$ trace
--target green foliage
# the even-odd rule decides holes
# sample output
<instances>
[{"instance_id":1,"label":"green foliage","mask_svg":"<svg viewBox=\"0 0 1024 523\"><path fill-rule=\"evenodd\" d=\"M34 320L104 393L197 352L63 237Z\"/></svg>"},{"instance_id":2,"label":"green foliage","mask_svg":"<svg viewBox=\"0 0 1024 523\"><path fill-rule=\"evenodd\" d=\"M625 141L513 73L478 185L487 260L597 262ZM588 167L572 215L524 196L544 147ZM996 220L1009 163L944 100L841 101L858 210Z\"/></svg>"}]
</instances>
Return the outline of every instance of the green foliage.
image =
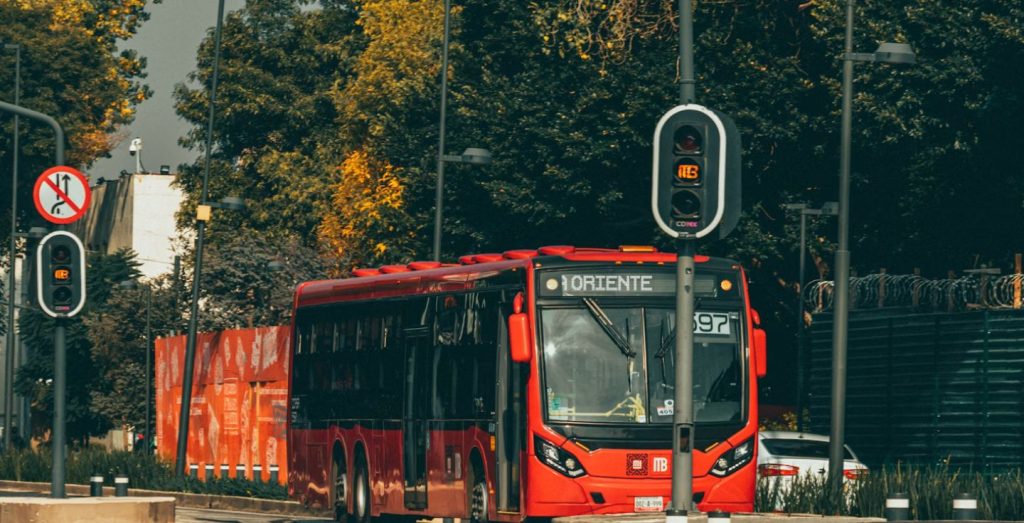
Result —
<instances>
[{"instance_id":1,"label":"green foliage","mask_svg":"<svg viewBox=\"0 0 1024 523\"><path fill-rule=\"evenodd\" d=\"M118 475L128 475L130 488L166 491L252 497L271 499L287 499L287 491L284 486L237 479L218 479L204 481L187 477L182 479L174 475L173 464L163 461L154 455L135 452L107 451L95 448L85 448L70 452L67 461L67 482L73 484L89 484L90 476L103 474L106 486L112 486L114 477ZM0 479L35 482L48 482L51 478L51 455L48 448L37 451L19 450L0 454Z\"/></svg>"},{"instance_id":2,"label":"green foliage","mask_svg":"<svg viewBox=\"0 0 1024 523\"><path fill-rule=\"evenodd\" d=\"M980 520L1016 520L1024 511L1024 475L1018 470L997 474L988 474L952 469L946 464L930 466L916 466L899 463L871 471L864 479L848 483L845 503L836 503L829 498L825 477L819 476L797 476L790 489L773 488L771 482L759 478L755 494L755 510L761 512L781 511L791 513L839 514L869 517L884 517L885 498L892 493L906 493L910 497L911 520L952 520L952 501L957 494L966 493L974 495L978 501L978 512Z\"/></svg>"},{"instance_id":3,"label":"green foliage","mask_svg":"<svg viewBox=\"0 0 1024 523\"><path fill-rule=\"evenodd\" d=\"M304 246L296 236L273 235L254 231L243 230L207 248L202 271L203 284L201 288L204 300L200 317L200 326L203 331L281 325L290 322L292 299L295 286L302 282L319 278L324 273L324 265L314 249ZM273 270L269 265L272 261L280 264L279 270Z\"/></svg>"}]
</instances>

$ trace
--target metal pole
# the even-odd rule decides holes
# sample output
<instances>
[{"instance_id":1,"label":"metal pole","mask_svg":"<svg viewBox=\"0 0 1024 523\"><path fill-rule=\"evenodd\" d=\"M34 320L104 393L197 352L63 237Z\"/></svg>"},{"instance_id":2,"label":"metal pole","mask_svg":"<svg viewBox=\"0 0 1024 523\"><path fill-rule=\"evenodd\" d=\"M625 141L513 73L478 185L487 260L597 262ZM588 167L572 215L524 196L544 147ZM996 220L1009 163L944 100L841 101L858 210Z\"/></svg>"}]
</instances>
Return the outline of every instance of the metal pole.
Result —
<instances>
[{"instance_id":1,"label":"metal pole","mask_svg":"<svg viewBox=\"0 0 1024 523\"><path fill-rule=\"evenodd\" d=\"M667 513L669 519L683 521L692 504L692 451L694 435L693 390L693 321L694 299L693 287L694 275L694 256L695 246L693 240L682 240L678 243L676 308L675 367L673 431L672 504Z\"/></svg>"},{"instance_id":2,"label":"metal pole","mask_svg":"<svg viewBox=\"0 0 1024 523\"><path fill-rule=\"evenodd\" d=\"M145 429L145 437L144 442L146 446L145 451L147 454L151 453L153 437L151 430L151 410L153 381L152 360L153 343L151 325L152 289L147 284L146 291L147 296L146 309L146 352L145 356L146 388Z\"/></svg>"},{"instance_id":3,"label":"metal pole","mask_svg":"<svg viewBox=\"0 0 1024 523\"><path fill-rule=\"evenodd\" d=\"M435 200L434 232L433 237L433 261L440 261L441 249L443 206L444 176L445 163L444 158L446 125L448 54L450 31L450 0L444 0L444 29L442 51L441 84L440 116L439 121L439 139L437 165L437 176Z\"/></svg>"},{"instance_id":4,"label":"metal pole","mask_svg":"<svg viewBox=\"0 0 1024 523\"><path fill-rule=\"evenodd\" d=\"M66 375L66 365L63 321L57 318L54 334L54 350L55 354L54 377L54 416L52 445L53 449L51 496L57 498L64 498L65 458L65 410L64 395ZM55 133L55 165L64 165L64 132L58 122L50 116L16 105L0 102L0 111L8 112L37 120L49 125Z\"/></svg>"},{"instance_id":5,"label":"metal pole","mask_svg":"<svg viewBox=\"0 0 1024 523\"><path fill-rule=\"evenodd\" d=\"M672 502L666 513L668 523L683 523L692 504L692 490L693 468L692 451L694 434L693 401L693 375L692 371L693 349L693 320L694 298L693 292L695 244L693 240L683 239L678 242L677 247L675 371L673 426ZM693 58L693 33L692 0L679 0L680 101L684 104L695 102L695 86Z\"/></svg>"},{"instance_id":6,"label":"metal pole","mask_svg":"<svg viewBox=\"0 0 1024 523\"><path fill-rule=\"evenodd\" d=\"M804 351L805 347L804 338L805 334L804 307L803 293L804 289L806 254L806 218L805 209L800 209L800 244L799 267L797 345L797 431L804 432L805 386L805 356Z\"/></svg>"},{"instance_id":7,"label":"metal pole","mask_svg":"<svg viewBox=\"0 0 1024 523\"><path fill-rule=\"evenodd\" d=\"M29 305L29 292L31 276L32 258L33 250L27 242L22 267L21 284L21 304L25 306ZM19 433L21 440L27 444L31 436L31 402L28 396L22 396L19 414ZM16 332L16 343L19 347L18 366L25 365L28 360L28 348L20 334ZM21 314L19 311L17 316L19 319Z\"/></svg>"},{"instance_id":8,"label":"metal pole","mask_svg":"<svg viewBox=\"0 0 1024 523\"><path fill-rule=\"evenodd\" d=\"M193 379L200 285L206 222L198 219L192 295L185 356L181 406L179 414L179 428L177 438L177 446L175 472L178 477L184 477L185 470ZM206 205L208 180L210 171L212 140L215 110L216 92L219 70L224 0L219 0L217 20L215 31L215 54L213 74L211 81L210 103L205 155L205 165L200 202Z\"/></svg>"},{"instance_id":9,"label":"metal pole","mask_svg":"<svg viewBox=\"0 0 1024 523\"><path fill-rule=\"evenodd\" d=\"M850 255L848 234L849 228L850 156L851 138L853 61L850 56L852 49L854 6L853 0L846 0L847 11L843 73L843 86L839 194L839 217L838 248L835 255L835 301L833 327L833 338L831 404L831 422L829 468L830 491L835 500L841 500L843 471L847 348Z\"/></svg>"},{"instance_id":10,"label":"metal pole","mask_svg":"<svg viewBox=\"0 0 1024 523\"><path fill-rule=\"evenodd\" d=\"M679 0L680 21L679 26L679 41L681 86L680 87L680 101L684 104L695 103L695 86L693 52L693 23L692 0Z\"/></svg>"},{"instance_id":11,"label":"metal pole","mask_svg":"<svg viewBox=\"0 0 1024 523\"><path fill-rule=\"evenodd\" d=\"M52 444L52 452L53 460L51 482L51 498L65 498L65 464L66 456L65 441L66 359L65 328L64 319L58 317L55 321L54 338L55 361L54 372L54 420Z\"/></svg>"},{"instance_id":12,"label":"metal pole","mask_svg":"<svg viewBox=\"0 0 1024 523\"><path fill-rule=\"evenodd\" d=\"M17 190L19 147L19 115L15 113L14 120L13 151L13 160L11 186L11 197L12 201L9 249L9 263L7 293L8 297L8 308L5 350L4 429L3 442L3 450L11 450L12 412L14 403L13 392L13 386L15 359L15 262L16 240L17 210ZM15 105L20 105L20 72L21 50L20 44L16 44L16 62L15 89L14 97Z\"/></svg>"}]
</instances>

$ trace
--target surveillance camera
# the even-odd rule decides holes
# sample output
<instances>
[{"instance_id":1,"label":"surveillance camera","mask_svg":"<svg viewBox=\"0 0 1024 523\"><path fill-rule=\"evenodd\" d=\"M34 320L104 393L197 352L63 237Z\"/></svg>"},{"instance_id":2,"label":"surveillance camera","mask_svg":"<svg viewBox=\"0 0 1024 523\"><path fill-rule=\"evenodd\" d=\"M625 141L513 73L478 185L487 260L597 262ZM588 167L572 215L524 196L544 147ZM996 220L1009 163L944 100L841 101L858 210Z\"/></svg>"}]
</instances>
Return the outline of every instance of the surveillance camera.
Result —
<instances>
[{"instance_id":1,"label":"surveillance camera","mask_svg":"<svg viewBox=\"0 0 1024 523\"><path fill-rule=\"evenodd\" d=\"M133 156L138 152L142 150L142 142L141 138L134 138L131 142L129 148L129 153Z\"/></svg>"}]
</instances>

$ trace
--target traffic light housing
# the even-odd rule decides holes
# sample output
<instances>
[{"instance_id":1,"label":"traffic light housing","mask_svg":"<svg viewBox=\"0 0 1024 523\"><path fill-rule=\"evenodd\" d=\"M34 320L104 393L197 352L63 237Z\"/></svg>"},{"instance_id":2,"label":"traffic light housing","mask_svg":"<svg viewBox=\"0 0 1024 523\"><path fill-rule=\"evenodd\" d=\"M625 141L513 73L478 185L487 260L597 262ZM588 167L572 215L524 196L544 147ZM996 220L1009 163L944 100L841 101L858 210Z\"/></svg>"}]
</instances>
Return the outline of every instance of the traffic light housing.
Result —
<instances>
[{"instance_id":1,"label":"traffic light housing","mask_svg":"<svg viewBox=\"0 0 1024 523\"><path fill-rule=\"evenodd\" d=\"M37 296L40 307L47 315L57 318L66 318L76 316L84 306L86 294L85 283L85 252L83 244L74 234L66 231L56 231L49 234L41 240L36 252L37 284Z\"/></svg>"},{"instance_id":2,"label":"traffic light housing","mask_svg":"<svg viewBox=\"0 0 1024 523\"><path fill-rule=\"evenodd\" d=\"M741 146L739 132L731 118L717 111L695 104L679 105L663 115L656 128L654 138L652 209L659 227L672 237L683 239L699 239L713 234L718 238L724 238L734 229L740 215L741 171Z\"/></svg>"}]
</instances>

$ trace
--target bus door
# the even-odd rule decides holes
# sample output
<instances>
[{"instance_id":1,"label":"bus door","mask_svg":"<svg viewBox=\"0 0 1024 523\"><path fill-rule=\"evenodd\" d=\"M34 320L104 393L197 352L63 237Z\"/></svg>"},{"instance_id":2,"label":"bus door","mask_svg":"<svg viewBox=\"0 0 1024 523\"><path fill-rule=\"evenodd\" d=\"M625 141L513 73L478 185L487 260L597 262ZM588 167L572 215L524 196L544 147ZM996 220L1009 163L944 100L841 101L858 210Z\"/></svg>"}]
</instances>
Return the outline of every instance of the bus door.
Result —
<instances>
[{"instance_id":1,"label":"bus door","mask_svg":"<svg viewBox=\"0 0 1024 523\"><path fill-rule=\"evenodd\" d=\"M403 443L404 503L408 509L421 510L427 508L427 459L429 443L428 424L431 394L431 341L429 337L429 328L422 327L404 330L405 376L405 392L402 429Z\"/></svg>"},{"instance_id":2,"label":"bus door","mask_svg":"<svg viewBox=\"0 0 1024 523\"><path fill-rule=\"evenodd\" d=\"M500 307L497 365L496 416L497 504L496 508L500 512L516 514L520 512L521 451L524 447L525 415L525 383L526 373L523 365L511 362L506 322L511 310L506 307Z\"/></svg>"}]
</instances>

